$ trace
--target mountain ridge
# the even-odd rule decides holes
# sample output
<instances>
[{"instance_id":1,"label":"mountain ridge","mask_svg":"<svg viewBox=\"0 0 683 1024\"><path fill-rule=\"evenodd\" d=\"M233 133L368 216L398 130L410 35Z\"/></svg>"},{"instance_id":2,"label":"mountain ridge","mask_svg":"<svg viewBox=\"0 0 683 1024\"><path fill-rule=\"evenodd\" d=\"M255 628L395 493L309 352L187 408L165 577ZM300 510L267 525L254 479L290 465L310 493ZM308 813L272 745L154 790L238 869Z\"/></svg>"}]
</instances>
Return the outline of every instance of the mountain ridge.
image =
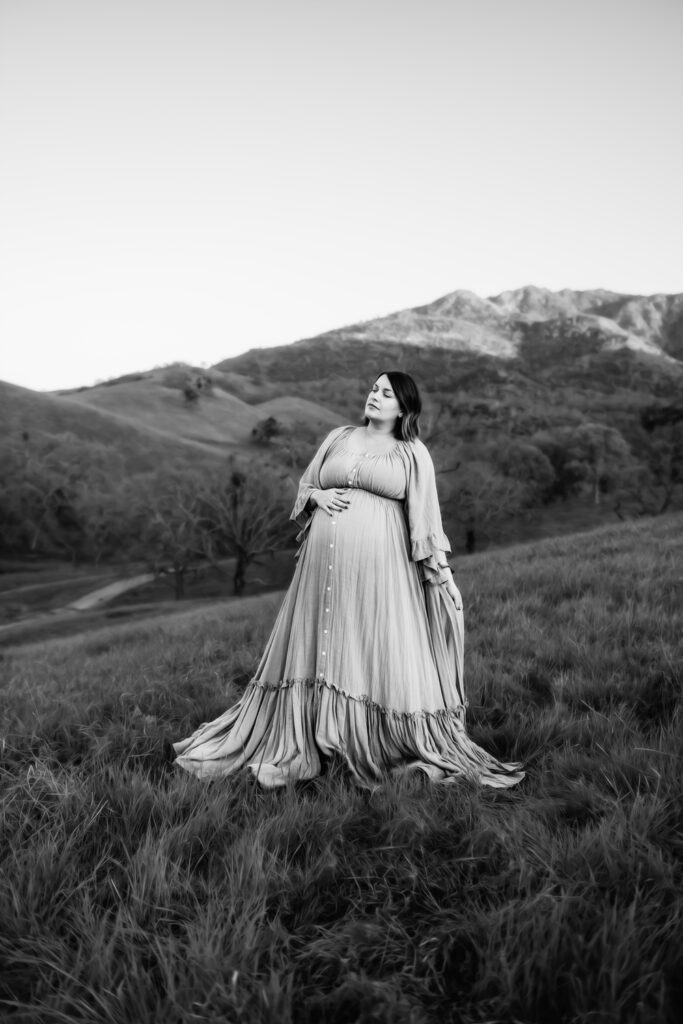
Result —
<instances>
[{"instance_id":1,"label":"mountain ridge","mask_svg":"<svg viewBox=\"0 0 683 1024\"><path fill-rule=\"evenodd\" d=\"M454 388L461 396L490 395L522 405L542 400L557 409L565 386L592 393L597 412L618 391L639 403L672 401L683 380L683 295L628 296L602 289L556 292L531 286L483 298L462 288L423 305L285 345L253 350L217 363L210 369L211 384L202 369L179 363L131 374L92 386L47 394L0 383L0 427L15 434L41 428L51 433L72 432L88 439L117 444L126 452L129 465L165 460L174 443L182 460L253 449L253 432L258 423L272 417L280 430L299 438L307 431L316 437L353 413L362 397L361 377L370 379L381 365L391 365L417 375L428 401L443 402ZM185 384L201 379L208 385L195 403L183 396Z\"/></svg>"},{"instance_id":2,"label":"mountain ridge","mask_svg":"<svg viewBox=\"0 0 683 1024\"><path fill-rule=\"evenodd\" d=\"M354 323L294 342L298 344L319 340L378 341L429 347L439 347L511 359L518 355L532 325L543 322L549 325L551 335L571 333L575 337L591 335L596 343L610 349L624 347L666 359L683 360L683 293L671 294L658 293L648 296L618 293L603 289L581 291L569 289L555 291L530 285L484 298L462 288L425 304L397 311L384 316ZM214 365L220 369L229 361L224 360Z\"/></svg>"}]
</instances>

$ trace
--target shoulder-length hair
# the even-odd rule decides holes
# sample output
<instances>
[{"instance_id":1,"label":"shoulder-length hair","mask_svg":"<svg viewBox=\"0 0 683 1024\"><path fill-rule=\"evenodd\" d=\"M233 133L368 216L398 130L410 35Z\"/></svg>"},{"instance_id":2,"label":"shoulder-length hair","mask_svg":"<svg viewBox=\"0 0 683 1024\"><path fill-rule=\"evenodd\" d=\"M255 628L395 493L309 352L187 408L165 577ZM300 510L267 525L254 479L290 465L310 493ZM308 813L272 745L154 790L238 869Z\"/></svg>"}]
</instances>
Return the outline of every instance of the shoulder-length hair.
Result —
<instances>
[{"instance_id":1,"label":"shoulder-length hair","mask_svg":"<svg viewBox=\"0 0 683 1024\"><path fill-rule=\"evenodd\" d=\"M397 439L410 442L419 436L419 419L422 409L421 398L416 384L411 376L401 371L391 371L383 370L377 374L375 381L384 375L388 378L392 389L397 399L402 415L396 419L393 432ZM369 421L366 416L363 421L366 425Z\"/></svg>"}]
</instances>

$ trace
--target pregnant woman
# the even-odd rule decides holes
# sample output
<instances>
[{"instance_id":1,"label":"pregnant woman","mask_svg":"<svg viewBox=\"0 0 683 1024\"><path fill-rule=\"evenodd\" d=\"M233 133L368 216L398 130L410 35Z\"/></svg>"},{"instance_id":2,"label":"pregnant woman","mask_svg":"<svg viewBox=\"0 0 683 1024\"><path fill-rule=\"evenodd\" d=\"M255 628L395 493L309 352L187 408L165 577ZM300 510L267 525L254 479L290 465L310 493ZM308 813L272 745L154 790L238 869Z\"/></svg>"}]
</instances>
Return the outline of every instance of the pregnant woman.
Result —
<instances>
[{"instance_id":1,"label":"pregnant woman","mask_svg":"<svg viewBox=\"0 0 683 1024\"><path fill-rule=\"evenodd\" d=\"M174 746L178 765L202 777L225 776L247 766L264 786L274 787L320 774L322 758L341 754L359 785L374 786L391 770L420 769L436 781L453 782L466 777L493 787L509 787L524 777L519 764L501 763L470 740L465 729L462 601L445 558L450 547L442 528L432 459L418 437L421 400L412 377L394 370L380 374L369 392L362 427L342 426L329 433L302 477L292 517L302 528L296 569L258 668L239 703Z\"/></svg>"}]
</instances>

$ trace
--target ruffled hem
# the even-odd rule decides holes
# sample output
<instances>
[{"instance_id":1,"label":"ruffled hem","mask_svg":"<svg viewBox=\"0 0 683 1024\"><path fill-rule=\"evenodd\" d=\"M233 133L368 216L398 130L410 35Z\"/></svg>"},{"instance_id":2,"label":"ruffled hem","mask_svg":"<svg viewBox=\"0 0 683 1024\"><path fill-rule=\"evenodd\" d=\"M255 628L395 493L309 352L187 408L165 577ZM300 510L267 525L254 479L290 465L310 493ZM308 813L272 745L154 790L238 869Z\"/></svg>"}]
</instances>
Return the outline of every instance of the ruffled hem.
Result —
<instances>
[{"instance_id":1,"label":"ruffled hem","mask_svg":"<svg viewBox=\"0 0 683 1024\"><path fill-rule=\"evenodd\" d=\"M358 695L352 694L323 678L296 678L273 683L260 680L253 680L249 685L266 690L282 690L297 686L309 686L323 687L333 691L345 699L359 702L367 705L381 714L397 718L444 717L456 720L464 727L465 707L444 708L433 711L422 709L411 711L399 711L385 706L373 700L367 695Z\"/></svg>"},{"instance_id":2,"label":"ruffled hem","mask_svg":"<svg viewBox=\"0 0 683 1024\"><path fill-rule=\"evenodd\" d=\"M376 786L390 771L420 770L435 782L452 783L465 779L496 788L511 787L525 776L519 764L500 762L468 738L463 725L464 708L402 713L386 709L368 699L349 696L323 680L289 680L277 686L251 682L240 701L213 722L202 725L191 737L174 744L178 766L202 778L225 777L246 766L263 786L271 788L320 775L322 758L341 754L356 782L367 789Z\"/></svg>"}]
</instances>

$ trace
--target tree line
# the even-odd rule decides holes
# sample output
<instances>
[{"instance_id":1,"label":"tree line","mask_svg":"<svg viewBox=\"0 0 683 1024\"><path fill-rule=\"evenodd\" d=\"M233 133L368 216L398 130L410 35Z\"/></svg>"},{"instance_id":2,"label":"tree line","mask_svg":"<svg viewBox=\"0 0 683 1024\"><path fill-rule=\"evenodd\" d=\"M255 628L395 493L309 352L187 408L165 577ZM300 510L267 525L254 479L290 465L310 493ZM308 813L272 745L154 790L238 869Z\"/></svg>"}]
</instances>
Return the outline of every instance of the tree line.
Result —
<instances>
[{"instance_id":1,"label":"tree line","mask_svg":"<svg viewBox=\"0 0 683 1024\"><path fill-rule=\"evenodd\" d=\"M228 459L212 468L184 469L162 466L147 472L127 473L122 456L114 447L67 433L52 435L38 431L23 431L6 437L0 447L0 557L61 556L75 563L143 561L157 572L172 574L177 597L183 596L187 575L199 566L234 558L234 592L242 593L249 565L266 554L294 544L296 529L289 519L299 474L316 446L308 437L293 439L272 419L261 424L253 439L263 456L259 461ZM447 532L471 553L486 537L500 539L517 519L534 516L541 508L573 498L609 507L621 518L660 513L683 505L683 413L677 405L644 407L638 415L614 417L617 427L594 421L577 411L576 422L552 425L536 410L517 414L514 408L462 396L434 406L423 436L434 456Z\"/></svg>"},{"instance_id":2,"label":"tree line","mask_svg":"<svg viewBox=\"0 0 683 1024\"><path fill-rule=\"evenodd\" d=\"M5 439L0 450L0 555L8 558L35 555L68 557L73 563L142 560L157 572L173 574L176 597L183 597L188 574L195 568L227 558L235 559L233 583L235 594L243 593L248 567L260 557L294 543L296 527L288 520L297 484L288 474L273 467L244 466L232 457L214 471L161 468L126 476L121 456L111 446L84 440L70 433L50 435L25 432Z\"/></svg>"},{"instance_id":3,"label":"tree line","mask_svg":"<svg viewBox=\"0 0 683 1024\"><path fill-rule=\"evenodd\" d=\"M617 427L578 416L575 424L547 425L527 433L521 425L486 422L487 407L482 402L475 412L461 404L437 408L425 440L433 446L448 525L464 532L465 550L474 551L484 536L498 535L514 520L532 516L545 506L575 498L596 506L606 505L621 519L660 514L683 505L683 410L676 406L643 408L639 416L629 415Z\"/></svg>"}]
</instances>

